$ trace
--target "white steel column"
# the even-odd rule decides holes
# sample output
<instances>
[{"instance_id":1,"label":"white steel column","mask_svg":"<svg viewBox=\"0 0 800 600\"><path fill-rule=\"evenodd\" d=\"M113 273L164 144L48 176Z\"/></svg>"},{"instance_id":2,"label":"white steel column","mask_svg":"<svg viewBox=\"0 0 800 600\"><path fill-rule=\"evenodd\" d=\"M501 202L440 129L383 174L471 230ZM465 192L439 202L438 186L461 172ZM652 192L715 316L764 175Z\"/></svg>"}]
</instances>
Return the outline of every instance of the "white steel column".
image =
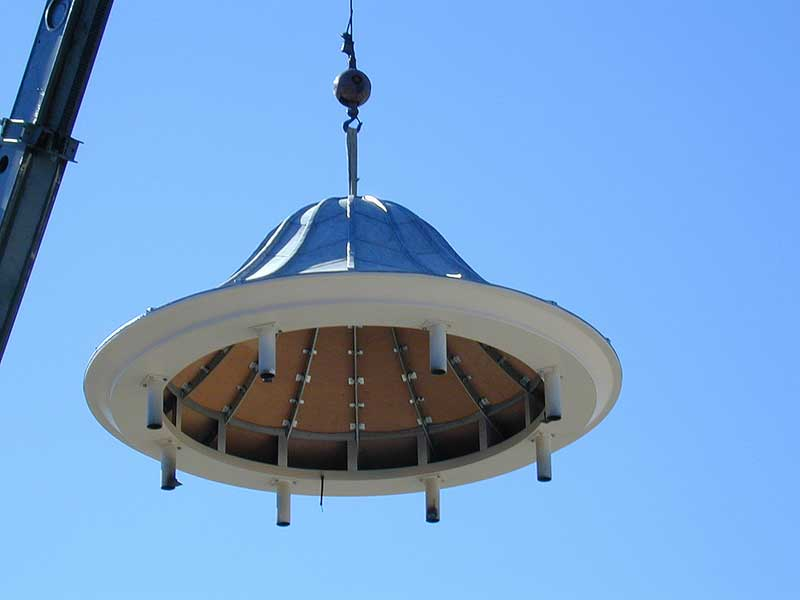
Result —
<instances>
[{"instance_id":1,"label":"white steel column","mask_svg":"<svg viewBox=\"0 0 800 600\"><path fill-rule=\"evenodd\" d=\"M485 419L478 420L478 424L479 450L482 451L486 450L489 446L489 434L487 425Z\"/></svg>"},{"instance_id":2,"label":"white steel column","mask_svg":"<svg viewBox=\"0 0 800 600\"><path fill-rule=\"evenodd\" d=\"M440 486L438 478L425 479L426 516L426 521L429 523L436 523L440 521Z\"/></svg>"},{"instance_id":3,"label":"white steel column","mask_svg":"<svg viewBox=\"0 0 800 600\"><path fill-rule=\"evenodd\" d=\"M180 433L182 432L182 426L183 404L181 398L177 397L176 396L175 417L175 426L176 430Z\"/></svg>"},{"instance_id":4,"label":"white steel column","mask_svg":"<svg viewBox=\"0 0 800 600\"><path fill-rule=\"evenodd\" d=\"M154 430L158 430L162 428L163 411L163 394L166 383L166 379L161 376L148 376L144 384L147 392L147 411L146 424L148 429Z\"/></svg>"},{"instance_id":5,"label":"white steel column","mask_svg":"<svg viewBox=\"0 0 800 600\"><path fill-rule=\"evenodd\" d=\"M163 447L161 453L161 490L170 491L181 485L176 476L177 461L176 448L171 444Z\"/></svg>"},{"instance_id":6,"label":"white steel column","mask_svg":"<svg viewBox=\"0 0 800 600\"><path fill-rule=\"evenodd\" d=\"M261 380L265 382L271 382L276 374L277 355L276 344L277 329L274 323L270 323L262 326L258 328L258 370Z\"/></svg>"},{"instance_id":7,"label":"white steel column","mask_svg":"<svg viewBox=\"0 0 800 600\"><path fill-rule=\"evenodd\" d=\"M347 471L358 471L358 465L359 447L354 438L347 441Z\"/></svg>"},{"instance_id":8,"label":"white steel column","mask_svg":"<svg viewBox=\"0 0 800 600\"><path fill-rule=\"evenodd\" d=\"M447 338L445 325L440 324L433 324L428 328L429 334L430 358L430 372L435 375L446 375L448 362L447 357Z\"/></svg>"},{"instance_id":9,"label":"white steel column","mask_svg":"<svg viewBox=\"0 0 800 600\"><path fill-rule=\"evenodd\" d=\"M545 422L548 422L561 420L562 415L561 402L561 376L558 368L555 368L546 370L543 375L545 390Z\"/></svg>"},{"instance_id":10,"label":"white steel column","mask_svg":"<svg viewBox=\"0 0 800 600\"><path fill-rule=\"evenodd\" d=\"M536 449L536 456L537 478L539 482L549 482L552 478L551 453L551 435L545 431L537 435L535 439Z\"/></svg>"},{"instance_id":11,"label":"white steel column","mask_svg":"<svg viewBox=\"0 0 800 600\"><path fill-rule=\"evenodd\" d=\"M283 467L288 467L288 440L285 434L278 435L278 466Z\"/></svg>"},{"instance_id":12,"label":"white steel column","mask_svg":"<svg viewBox=\"0 0 800 600\"><path fill-rule=\"evenodd\" d=\"M220 418L217 423L217 438L216 443L218 452L226 453L227 439L227 426L224 418Z\"/></svg>"},{"instance_id":13,"label":"white steel column","mask_svg":"<svg viewBox=\"0 0 800 600\"><path fill-rule=\"evenodd\" d=\"M291 501L290 484L286 481L279 481L277 485L277 525L281 527L289 526L291 521Z\"/></svg>"},{"instance_id":14,"label":"white steel column","mask_svg":"<svg viewBox=\"0 0 800 600\"><path fill-rule=\"evenodd\" d=\"M417 455L418 465L424 465L428 464L429 460L429 449L428 440L424 432L417 433Z\"/></svg>"}]
</instances>

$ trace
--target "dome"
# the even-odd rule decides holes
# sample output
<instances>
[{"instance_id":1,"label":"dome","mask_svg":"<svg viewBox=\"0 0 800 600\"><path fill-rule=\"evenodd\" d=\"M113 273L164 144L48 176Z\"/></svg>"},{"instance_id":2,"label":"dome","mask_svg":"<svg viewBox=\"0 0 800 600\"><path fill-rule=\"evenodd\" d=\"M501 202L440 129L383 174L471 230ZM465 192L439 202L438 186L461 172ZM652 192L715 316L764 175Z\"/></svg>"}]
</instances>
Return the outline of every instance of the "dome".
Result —
<instances>
[{"instance_id":1,"label":"dome","mask_svg":"<svg viewBox=\"0 0 800 600\"><path fill-rule=\"evenodd\" d=\"M123 442L161 461L162 489L175 489L178 469L232 485L277 492L279 525L287 525L291 494L343 496L425 492L427 521L439 520L439 490L499 475L535 462L539 481L551 479L551 453L585 435L610 412L621 388L621 367L609 341L584 321L552 302L485 282L430 225L403 206L368 196L327 199L300 209L275 228L223 285L148 311L120 328L101 344L90 361L84 384L88 405L102 425Z\"/></svg>"},{"instance_id":2,"label":"dome","mask_svg":"<svg viewBox=\"0 0 800 600\"><path fill-rule=\"evenodd\" d=\"M486 282L453 249L435 228L401 205L358 193L358 135L363 126L358 109L369 96L369 80L356 66L351 17L341 50L348 55L348 69L335 85L336 97L349 108L344 126L348 162L348 196L328 198L300 209L272 230L252 254L222 285L145 312L113 333L96 350L85 373L84 394L95 417L114 437L161 463L161 488L170 491L179 486L178 470L211 480L276 493L277 526L290 525L292 495L364 496L424 492L426 522L440 520L440 490L490 478L535 463L538 482L552 479L551 454L586 434L610 412L621 390L621 365L608 340L586 322L553 302ZM364 85L342 91L342 80Z\"/></svg>"},{"instance_id":3,"label":"dome","mask_svg":"<svg viewBox=\"0 0 800 600\"><path fill-rule=\"evenodd\" d=\"M353 198L330 198L302 208L286 219L271 232L242 266L222 285L229 285L273 278L315 273L346 272L385 272L414 273L484 282L458 255L436 229L409 210L398 204L382 201L373 196L366 195Z\"/></svg>"}]
</instances>

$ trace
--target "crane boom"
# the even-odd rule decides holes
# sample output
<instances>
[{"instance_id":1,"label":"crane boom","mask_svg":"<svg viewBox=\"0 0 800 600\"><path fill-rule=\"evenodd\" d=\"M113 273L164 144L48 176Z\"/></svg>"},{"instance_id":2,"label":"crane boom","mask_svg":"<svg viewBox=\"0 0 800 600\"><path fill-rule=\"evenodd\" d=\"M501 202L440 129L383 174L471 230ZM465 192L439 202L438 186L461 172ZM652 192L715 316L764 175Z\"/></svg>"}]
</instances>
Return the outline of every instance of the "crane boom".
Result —
<instances>
[{"instance_id":1,"label":"crane boom","mask_svg":"<svg viewBox=\"0 0 800 600\"><path fill-rule=\"evenodd\" d=\"M71 135L112 6L114 0L47 0L44 11L18 94L10 118L2 120L0 143L0 361L4 353L67 163L74 160L78 144Z\"/></svg>"}]
</instances>

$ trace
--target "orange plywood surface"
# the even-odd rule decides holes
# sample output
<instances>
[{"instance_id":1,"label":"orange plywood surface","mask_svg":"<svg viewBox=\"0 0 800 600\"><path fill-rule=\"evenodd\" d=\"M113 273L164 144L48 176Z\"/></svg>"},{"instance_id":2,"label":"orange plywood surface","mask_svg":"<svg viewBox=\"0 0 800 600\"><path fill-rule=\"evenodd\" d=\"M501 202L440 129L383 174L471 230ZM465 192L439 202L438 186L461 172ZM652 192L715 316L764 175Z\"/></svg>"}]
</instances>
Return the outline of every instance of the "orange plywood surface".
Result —
<instances>
[{"instance_id":1,"label":"orange plywood surface","mask_svg":"<svg viewBox=\"0 0 800 600\"><path fill-rule=\"evenodd\" d=\"M354 376L353 329L345 327L320 328L310 372L312 380L306 384L296 430L321 433L351 433L350 424L354 422L354 387L347 380ZM417 429L417 418L394 346L392 329L388 327L362 327L356 329L358 349L364 352L358 358L358 375L364 378L364 384L359 386L360 421L370 433ZM290 419L294 405L289 400L297 397L300 385L296 376L305 373L309 355L302 351L312 347L314 329L282 333L278 337L276 378L268 384L256 378L236 413L236 419L265 427L282 428L284 421ZM406 369L418 373L413 383L418 396L423 396L422 411L435 424L451 422L475 414L477 410L452 369L444 376L430 375L428 333L422 330L399 328L396 331ZM250 365L257 360L257 341L253 339L236 344L189 397L210 410L219 412L234 400L239 386L244 384L251 372ZM478 394L496 405L517 396L522 389L474 340L448 335L448 354L461 357L461 366ZM340 468L346 464L346 443L293 437L289 442L290 461L305 468ZM360 457L366 468L389 468L413 461L417 441L413 439L393 441L373 439L365 442ZM268 462L277 460L277 437L231 426L227 433L227 446L231 454ZM441 457L455 456L474 451L478 426L474 424L434 435ZM197 440L204 441L215 431L215 421L184 406L183 431ZM179 387L194 377L215 356L216 351L195 361L173 378L172 383ZM521 422L520 406L496 416L503 429L516 430ZM537 381L536 371L514 358L508 356L506 361L521 373ZM403 448L402 456L396 456L396 448Z\"/></svg>"},{"instance_id":2,"label":"orange plywood surface","mask_svg":"<svg viewBox=\"0 0 800 600\"><path fill-rule=\"evenodd\" d=\"M423 331L408 329L398 329L398 335L401 345L406 345L408 349L405 353L406 365L409 370L416 372L418 377L414 382L418 394L425 398L423 406L426 415L430 416L434 423L441 423L469 416L475 412L475 406L466 395L458 380L449 375L434 376L429 373L429 362L428 333Z\"/></svg>"},{"instance_id":3,"label":"orange plywood surface","mask_svg":"<svg viewBox=\"0 0 800 600\"><path fill-rule=\"evenodd\" d=\"M352 330L345 327L320 328L318 343L318 353L315 357L311 370L312 380L306 387L304 403L300 410L298 429L322 432L346 432L353 421L353 410L349 405L353 400L353 386L348 385L348 378L353 376L353 357L346 352L352 348Z\"/></svg>"},{"instance_id":4,"label":"orange plywood surface","mask_svg":"<svg viewBox=\"0 0 800 600\"><path fill-rule=\"evenodd\" d=\"M364 327L359 330L359 346L365 351L359 358L359 372L365 375L365 384L359 388L360 399L365 405L361 412L362 421L369 431L392 431L416 428L417 424L416 416L413 406L409 403L410 395L407 386L401 378L402 370L397 355L393 350L394 344L390 327Z\"/></svg>"}]
</instances>

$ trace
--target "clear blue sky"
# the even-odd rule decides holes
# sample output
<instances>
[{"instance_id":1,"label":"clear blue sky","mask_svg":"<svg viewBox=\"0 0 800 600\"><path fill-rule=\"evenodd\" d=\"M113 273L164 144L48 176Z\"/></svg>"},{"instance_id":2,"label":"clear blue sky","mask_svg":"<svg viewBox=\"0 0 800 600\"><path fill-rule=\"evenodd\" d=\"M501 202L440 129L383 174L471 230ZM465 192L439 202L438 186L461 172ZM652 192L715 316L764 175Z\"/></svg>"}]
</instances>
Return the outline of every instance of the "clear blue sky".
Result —
<instances>
[{"instance_id":1,"label":"clear blue sky","mask_svg":"<svg viewBox=\"0 0 800 600\"><path fill-rule=\"evenodd\" d=\"M622 360L625 384L617 408L594 432L554 456L554 482L537 485L533 468L442 493L442 523L426 526L420 496L328 500L322 514L315 498L295 498L292 528L274 527L274 496L183 476L185 486L171 495L160 492L158 464L120 444L92 419L82 395L83 370L95 346L114 328L145 309L218 284L248 255L269 229L300 205L347 192L341 109L331 95L331 80L346 64L337 39L346 22L346 2L202 1L116 3L75 135L86 142L67 173L0 374L4 412L0 598L252 598L256 597L627 598L790 598L796 593L798 514L798 216L800 7L794 2L385 2L357 0L356 35L359 61L374 83L361 138L361 190L404 204L435 225L470 264L488 280L552 299L583 316L611 338ZM0 55L0 108L8 115L45 1L2 3L3 51Z\"/></svg>"}]
</instances>

